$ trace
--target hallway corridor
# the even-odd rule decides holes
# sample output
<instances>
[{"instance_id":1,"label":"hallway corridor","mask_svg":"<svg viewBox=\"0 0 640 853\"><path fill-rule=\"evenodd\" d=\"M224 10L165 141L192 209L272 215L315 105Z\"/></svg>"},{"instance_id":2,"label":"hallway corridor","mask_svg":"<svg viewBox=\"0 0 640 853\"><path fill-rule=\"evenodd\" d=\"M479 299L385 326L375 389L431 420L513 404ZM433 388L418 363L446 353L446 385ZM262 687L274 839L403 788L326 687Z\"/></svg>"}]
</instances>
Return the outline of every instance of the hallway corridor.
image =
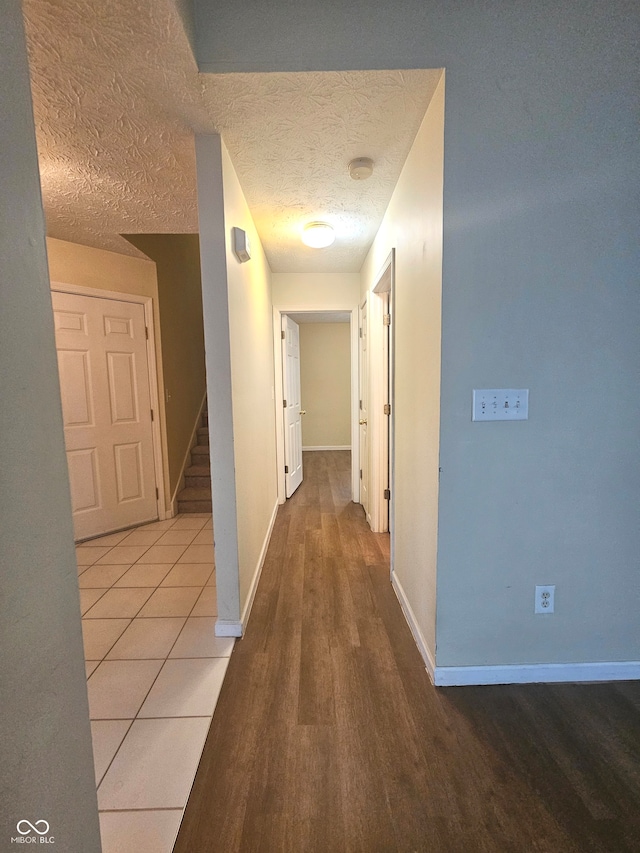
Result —
<instances>
[{"instance_id":1,"label":"hallway corridor","mask_svg":"<svg viewBox=\"0 0 640 853\"><path fill-rule=\"evenodd\" d=\"M390 585L388 536L371 534L359 505L350 502L348 451L304 453L305 482L279 512L246 635L234 648L174 851L180 853L255 851L261 853L380 853L427 851L431 853L562 853L640 850L640 683L580 685L536 685L434 689Z\"/></svg>"}]
</instances>

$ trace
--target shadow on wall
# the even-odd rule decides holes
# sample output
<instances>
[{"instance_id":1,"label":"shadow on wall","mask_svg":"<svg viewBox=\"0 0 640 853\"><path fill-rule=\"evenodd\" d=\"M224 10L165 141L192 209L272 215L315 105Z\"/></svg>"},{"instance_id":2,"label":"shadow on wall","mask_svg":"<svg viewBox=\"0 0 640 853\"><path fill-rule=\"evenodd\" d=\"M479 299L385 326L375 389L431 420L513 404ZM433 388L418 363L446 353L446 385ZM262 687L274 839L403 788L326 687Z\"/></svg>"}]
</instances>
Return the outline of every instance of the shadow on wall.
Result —
<instances>
[{"instance_id":1,"label":"shadow on wall","mask_svg":"<svg viewBox=\"0 0 640 853\"><path fill-rule=\"evenodd\" d=\"M161 337L169 476L170 483L169 494L173 495L178 485L196 422L199 417L206 389L203 319L199 239L198 234L141 234L123 236L156 263Z\"/></svg>"}]
</instances>

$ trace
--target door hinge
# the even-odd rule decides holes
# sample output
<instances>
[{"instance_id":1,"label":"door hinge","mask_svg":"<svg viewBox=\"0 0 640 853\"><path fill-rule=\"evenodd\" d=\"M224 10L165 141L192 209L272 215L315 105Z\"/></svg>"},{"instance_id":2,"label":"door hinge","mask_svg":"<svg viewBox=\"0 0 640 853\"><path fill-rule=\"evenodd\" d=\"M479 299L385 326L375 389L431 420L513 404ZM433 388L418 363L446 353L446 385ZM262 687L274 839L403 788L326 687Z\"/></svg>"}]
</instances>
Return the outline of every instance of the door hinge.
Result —
<instances>
[{"instance_id":1,"label":"door hinge","mask_svg":"<svg viewBox=\"0 0 640 853\"><path fill-rule=\"evenodd\" d=\"M159 491L157 486L155 489L156 496L156 500L160 499L159 498Z\"/></svg>"},{"instance_id":2,"label":"door hinge","mask_svg":"<svg viewBox=\"0 0 640 853\"><path fill-rule=\"evenodd\" d=\"M286 335L285 330L282 330L281 333L281 338L283 341L286 337Z\"/></svg>"},{"instance_id":3,"label":"door hinge","mask_svg":"<svg viewBox=\"0 0 640 853\"><path fill-rule=\"evenodd\" d=\"M287 402L285 398L283 401L283 408L286 408L287 406Z\"/></svg>"},{"instance_id":4,"label":"door hinge","mask_svg":"<svg viewBox=\"0 0 640 853\"><path fill-rule=\"evenodd\" d=\"M390 490L389 489L385 489L384 492L384 499L386 500L390 500L391 496Z\"/></svg>"},{"instance_id":5,"label":"door hinge","mask_svg":"<svg viewBox=\"0 0 640 853\"><path fill-rule=\"evenodd\" d=\"M390 415L391 413L391 405L389 404L384 404L384 414L386 415Z\"/></svg>"},{"instance_id":6,"label":"door hinge","mask_svg":"<svg viewBox=\"0 0 640 853\"><path fill-rule=\"evenodd\" d=\"M148 327L145 326L145 336L148 341L149 338L149 334Z\"/></svg>"},{"instance_id":7,"label":"door hinge","mask_svg":"<svg viewBox=\"0 0 640 853\"><path fill-rule=\"evenodd\" d=\"M359 329L359 337L362 338L363 336L363 330L361 326Z\"/></svg>"},{"instance_id":8,"label":"door hinge","mask_svg":"<svg viewBox=\"0 0 640 853\"><path fill-rule=\"evenodd\" d=\"M363 407L362 404L362 400L359 400L359 408L361 411Z\"/></svg>"},{"instance_id":9,"label":"door hinge","mask_svg":"<svg viewBox=\"0 0 640 853\"><path fill-rule=\"evenodd\" d=\"M391 324L391 315L389 314L384 314L383 317L383 325L386 326L390 326Z\"/></svg>"},{"instance_id":10,"label":"door hinge","mask_svg":"<svg viewBox=\"0 0 640 853\"><path fill-rule=\"evenodd\" d=\"M286 475L287 473L288 475L289 471L288 464L287 466L286 464L284 470Z\"/></svg>"},{"instance_id":11,"label":"door hinge","mask_svg":"<svg viewBox=\"0 0 640 853\"><path fill-rule=\"evenodd\" d=\"M151 419L152 423L154 420L154 410L152 409L150 411Z\"/></svg>"},{"instance_id":12,"label":"door hinge","mask_svg":"<svg viewBox=\"0 0 640 853\"><path fill-rule=\"evenodd\" d=\"M360 468L359 475L361 480L362 480L363 474L362 468L361 470Z\"/></svg>"}]
</instances>

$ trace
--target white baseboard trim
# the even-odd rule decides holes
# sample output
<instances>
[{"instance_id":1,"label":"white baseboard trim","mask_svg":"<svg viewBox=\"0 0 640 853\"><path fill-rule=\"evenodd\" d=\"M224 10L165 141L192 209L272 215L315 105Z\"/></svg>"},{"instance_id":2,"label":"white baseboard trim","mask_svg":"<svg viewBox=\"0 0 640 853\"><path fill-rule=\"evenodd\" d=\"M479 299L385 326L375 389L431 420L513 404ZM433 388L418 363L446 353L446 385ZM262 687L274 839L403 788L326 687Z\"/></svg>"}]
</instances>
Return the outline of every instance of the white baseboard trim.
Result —
<instances>
[{"instance_id":1,"label":"white baseboard trim","mask_svg":"<svg viewBox=\"0 0 640 853\"><path fill-rule=\"evenodd\" d=\"M217 619L215 626L215 637L231 637L238 638L242 637L243 632L242 623L238 621Z\"/></svg>"},{"instance_id":2,"label":"white baseboard trim","mask_svg":"<svg viewBox=\"0 0 640 853\"><path fill-rule=\"evenodd\" d=\"M303 446L302 449L304 451L329 451L334 450L336 451L351 450L351 445L346 446Z\"/></svg>"},{"instance_id":3,"label":"white baseboard trim","mask_svg":"<svg viewBox=\"0 0 640 853\"><path fill-rule=\"evenodd\" d=\"M278 502L276 501L268 527L251 584L248 595L241 618L242 634L246 628L250 615L268 548L279 506Z\"/></svg>"},{"instance_id":4,"label":"white baseboard trim","mask_svg":"<svg viewBox=\"0 0 640 853\"><path fill-rule=\"evenodd\" d=\"M435 662L422 633L418 625L413 611L402 586L395 572L392 572L391 577L392 586L395 592L419 651L422 657L431 681L435 683L434 674L436 669Z\"/></svg>"},{"instance_id":5,"label":"white baseboard trim","mask_svg":"<svg viewBox=\"0 0 640 853\"><path fill-rule=\"evenodd\" d=\"M629 661L615 662L598 662L555 664L492 665L484 666L436 666L435 671L434 684L438 686L488 685L563 682L598 682L640 679L640 661Z\"/></svg>"},{"instance_id":6,"label":"white baseboard trim","mask_svg":"<svg viewBox=\"0 0 640 853\"><path fill-rule=\"evenodd\" d=\"M175 517L177 514L177 500L172 500L166 508L164 514L160 517L159 515L159 520L168 520Z\"/></svg>"},{"instance_id":7,"label":"white baseboard trim","mask_svg":"<svg viewBox=\"0 0 640 853\"><path fill-rule=\"evenodd\" d=\"M429 676L434 685L439 687L456 686L571 682L598 682L632 680L640 680L640 661L613 661L577 663L465 666L437 666L428 648L403 588L394 571L391 578L392 584Z\"/></svg>"},{"instance_id":8,"label":"white baseboard trim","mask_svg":"<svg viewBox=\"0 0 640 853\"><path fill-rule=\"evenodd\" d=\"M185 476L185 471L188 466L189 468L191 452L197 441L197 430L199 427L202 415L204 411L206 400L206 389L202 400L191 436L189 442L187 450L182 463L181 472L176 487L172 496L169 510L170 514L168 517L175 517L177 514L177 494L184 488Z\"/></svg>"}]
</instances>

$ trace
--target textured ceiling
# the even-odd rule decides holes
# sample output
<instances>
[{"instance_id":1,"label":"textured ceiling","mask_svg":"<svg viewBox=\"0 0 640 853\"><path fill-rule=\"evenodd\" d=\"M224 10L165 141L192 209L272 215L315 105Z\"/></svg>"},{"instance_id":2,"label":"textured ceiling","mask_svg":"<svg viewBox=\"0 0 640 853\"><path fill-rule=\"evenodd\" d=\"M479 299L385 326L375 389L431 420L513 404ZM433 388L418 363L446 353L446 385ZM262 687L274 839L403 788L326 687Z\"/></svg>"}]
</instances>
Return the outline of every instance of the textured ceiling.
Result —
<instances>
[{"instance_id":1,"label":"textured ceiling","mask_svg":"<svg viewBox=\"0 0 640 853\"><path fill-rule=\"evenodd\" d=\"M273 271L359 271L441 73L433 70L207 75L198 74L176 0L24 0L43 196L50 236L131 254L140 254L120 233L180 233L197 231L194 132L220 132L230 153ZM301 245L298 234L303 223L321 218L336 226L337 240L328 250L312 250ZM347 173L347 162L358 155L375 159L374 177L362 182L353 181Z\"/></svg>"}]
</instances>

